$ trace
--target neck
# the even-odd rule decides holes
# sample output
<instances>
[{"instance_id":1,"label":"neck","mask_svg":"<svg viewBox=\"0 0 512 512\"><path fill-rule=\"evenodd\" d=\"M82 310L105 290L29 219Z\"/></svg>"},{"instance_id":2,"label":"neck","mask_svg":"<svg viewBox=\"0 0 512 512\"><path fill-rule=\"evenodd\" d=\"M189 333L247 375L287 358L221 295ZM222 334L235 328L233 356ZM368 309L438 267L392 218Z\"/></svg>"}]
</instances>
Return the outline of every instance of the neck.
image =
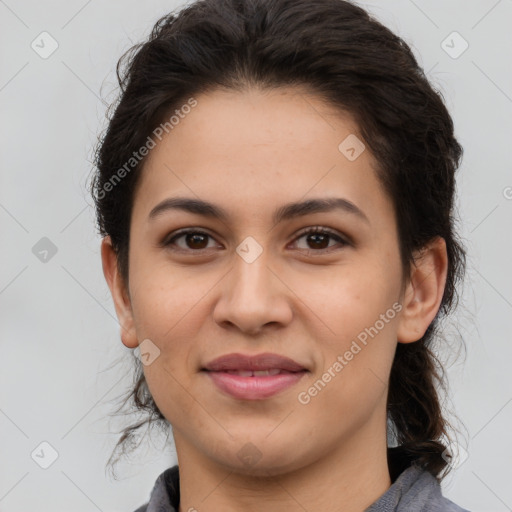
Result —
<instances>
[{"instance_id":1,"label":"neck","mask_svg":"<svg viewBox=\"0 0 512 512\"><path fill-rule=\"evenodd\" d=\"M377 438L359 430L357 439L351 439L336 450L332 450L327 454L320 454L311 462L286 473L269 476L252 476L221 465L198 452L178 432L174 432L180 472L180 503L179 512L197 511L206 512L237 512L241 510L252 512L282 512L303 512L307 510L321 510L325 512L362 512L388 490L391 484L387 460L387 444L385 436Z\"/></svg>"}]
</instances>

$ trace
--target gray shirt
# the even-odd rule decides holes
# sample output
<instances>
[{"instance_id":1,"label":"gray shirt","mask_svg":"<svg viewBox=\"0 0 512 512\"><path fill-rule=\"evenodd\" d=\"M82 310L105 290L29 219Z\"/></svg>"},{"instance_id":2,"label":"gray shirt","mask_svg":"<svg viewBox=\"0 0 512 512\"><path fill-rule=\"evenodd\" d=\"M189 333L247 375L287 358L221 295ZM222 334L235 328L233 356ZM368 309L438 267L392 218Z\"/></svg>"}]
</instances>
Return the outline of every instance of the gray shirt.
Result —
<instances>
[{"instance_id":1,"label":"gray shirt","mask_svg":"<svg viewBox=\"0 0 512 512\"><path fill-rule=\"evenodd\" d=\"M363 512L469 512L442 496L440 484L432 474L416 465L410 463L399 454L394 447L388 450L390 465L390 475L392 479L392 486ZM149 502L139 508L134 512L178 512L180 496L179 485L179 471L177 465L166 470L158 477L152 490Z\"/></svg>"}]
</instances>

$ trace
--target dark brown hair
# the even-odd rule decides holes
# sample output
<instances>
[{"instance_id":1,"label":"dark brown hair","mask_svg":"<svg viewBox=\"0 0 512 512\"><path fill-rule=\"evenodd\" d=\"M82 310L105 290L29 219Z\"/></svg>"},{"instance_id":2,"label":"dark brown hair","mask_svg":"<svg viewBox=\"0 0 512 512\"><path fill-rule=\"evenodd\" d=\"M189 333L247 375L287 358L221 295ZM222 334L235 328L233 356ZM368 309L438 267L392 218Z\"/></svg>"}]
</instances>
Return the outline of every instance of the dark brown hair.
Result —
<instances>
[{"instance_id":1,"label":"dark brown hair","mask_svg":"<svg viewBox=\"0 0 512 512\"><path fill-rule=\"evenodd\" d=\"M407 279L415 253L436 237L444 237L449 257L447 279L440 309L423 337L415 343L398 344L391 372L388 399L388 418L395 442L405 454L436 476L448 470L443 439L450 439L439 398L439 385L445 390L443 368L432 349L438 330L438 320L456 305L458 282L465 273L465 251L454 230L455 173L462 156L462 148L454 137L454 126L440 93L430 84L408 45L359 6L343 0L199 0L177 12L162 17L155 25L147 41L133 47L118 60L117 73L121 92L118 102L112 108L107 129L97 148L95 173L91 187L96 206L100 235L110 235L124 281L128 283L128 256L130 220L137 180L144 162L143 158L114 182L113 177L146 142L155 129L191 97L221 88L238 92L252 87L267 89L289 86L305 87L337 109L350 113L358 124L361 136L378 163L377 175L393 203L397 219L403 275ZM145 381L141 362L136 358L135 384L129 395L137 410L150 414L124 430L116 448L120 448L133 441L136 431L145 424L168 425L152 398Z\"/></svg>"}]
</instances>

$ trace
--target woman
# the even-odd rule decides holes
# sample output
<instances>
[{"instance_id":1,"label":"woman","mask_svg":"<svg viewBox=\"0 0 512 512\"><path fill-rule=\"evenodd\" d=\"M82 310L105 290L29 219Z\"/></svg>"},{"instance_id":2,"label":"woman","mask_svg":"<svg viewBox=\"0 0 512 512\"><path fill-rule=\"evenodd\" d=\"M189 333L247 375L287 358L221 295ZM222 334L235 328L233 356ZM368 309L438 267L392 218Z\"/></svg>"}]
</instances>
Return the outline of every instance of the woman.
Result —
<instances>
[{"instance_id":1,"label":"woman","mask_svg":"<svg viewBox=\"0 0 512 512\"><path fill-rule=\"evenodd\" d=\"M457 284L464 274L465 252L454 231L455 173L463 152L454 136L453 123L439 94L431 87L406 43L357 6L343 0L202 0L158 21L146 43L134 47L117 66L122 93L99 147L93 189L102 241L103 270L114 300L124 346L138 350L136 384L131 394L137 407L150 413L148 421L171 426L179 464L159 475L144 511L322 510L327 511L464 511L441 494L440 481L450 468L447 429L438 394L439 369L432 349L440 318L454 306ZM118 447L130 441L144 421L126 429Z\"/></svg>"}]
</instances>

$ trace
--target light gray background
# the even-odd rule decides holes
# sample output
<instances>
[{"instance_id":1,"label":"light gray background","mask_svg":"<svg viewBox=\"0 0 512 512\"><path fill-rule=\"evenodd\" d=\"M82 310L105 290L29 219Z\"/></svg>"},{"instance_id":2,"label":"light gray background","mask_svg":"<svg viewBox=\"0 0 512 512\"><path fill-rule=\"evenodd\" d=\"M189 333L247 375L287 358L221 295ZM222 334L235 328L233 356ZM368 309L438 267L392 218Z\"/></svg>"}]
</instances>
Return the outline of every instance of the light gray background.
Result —
<instances>
[{"instance_id":1,"label":"light gray background","mask_svg":"<svg viewBox=\"0 0 512 512\"><path fill-rule=\"evenodd\" d=\"M105 474L105 464L122 421L109 419L117 397L131 385L129 352L120 342L113 306L103 278L91 199L86 190L95 140L104 125L105 101L109 103L116 97L115 65L123 50L147 36L154 22L163 14L184 3L172 1L0 0L1 59L0 63L1 147L0 223L2 235L0 277L1 346L0 381L0 511L131 511L146 501L157 474L176 462L172 447L162 450L162 441L147 442L139 452L119 466L118 482ZM468 350L448 370L451 386L449 407L462 420L462 443L470 456L442 483L445 495L471 511L512 511L511 375L512 280L511 269L512 172L510 163L512 98L511 0L459 1L398 0L374 3L360 2L409 43L436 87L442 91L456 126L456 133L466 152L458 178L461 230L469 251L468 281L461 310L446 333L454 352L463 337ZM60 47L44 60L30 46L43 30L51 34ZM42 469L30 455L45 440L58 452L58 459L47 469ZM440 45L455 30L469 43L469 48L455 60ZM42 237L48 237L57 248L57 254L42 263L31 250ZM38 461L49 458L50 450L42 448ZM456 52L462 41L447 39Z\"/></svg>"}]
</instances>

